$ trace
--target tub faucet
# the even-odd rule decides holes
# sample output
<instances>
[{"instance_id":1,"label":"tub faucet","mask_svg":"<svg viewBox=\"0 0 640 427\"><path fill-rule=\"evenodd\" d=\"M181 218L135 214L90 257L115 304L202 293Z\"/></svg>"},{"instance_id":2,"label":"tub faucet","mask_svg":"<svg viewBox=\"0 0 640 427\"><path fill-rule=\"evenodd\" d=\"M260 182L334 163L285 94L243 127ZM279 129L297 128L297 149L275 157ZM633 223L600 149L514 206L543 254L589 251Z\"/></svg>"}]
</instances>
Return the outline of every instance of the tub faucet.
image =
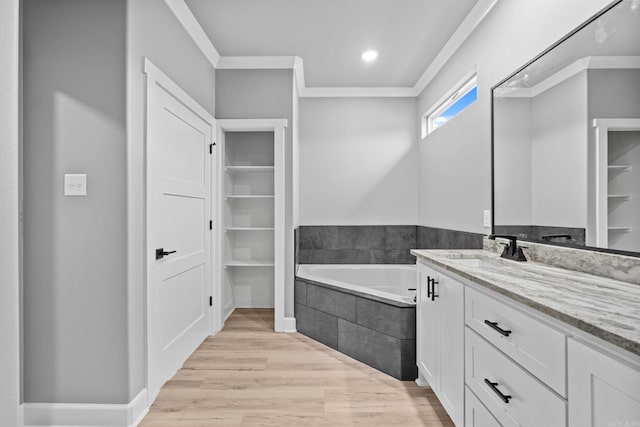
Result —
<instances>
[{"instance_id":1,"label":"tub faucet","mask_svg":"<svg viewBox=\"0 0 640 427\"><path fill-rule=\"evenodd\" d=\"M522 250L522 248L517 245L517 237L514 235L492 234L488 236L489 239L494 240L497 238L503 238L507 239L511 242L505 246L503 251L500 257L516 261L525 262L527 260Z\"/></svg>"}]
</instances>

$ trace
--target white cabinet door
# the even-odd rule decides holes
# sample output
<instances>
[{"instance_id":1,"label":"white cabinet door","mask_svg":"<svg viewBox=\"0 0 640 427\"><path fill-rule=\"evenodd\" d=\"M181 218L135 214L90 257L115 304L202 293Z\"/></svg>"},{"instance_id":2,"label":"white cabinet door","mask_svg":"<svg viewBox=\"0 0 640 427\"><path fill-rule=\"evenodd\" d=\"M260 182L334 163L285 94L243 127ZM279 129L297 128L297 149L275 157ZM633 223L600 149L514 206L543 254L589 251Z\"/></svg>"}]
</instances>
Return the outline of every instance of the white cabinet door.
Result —
<instances>
[{"instance_id":1,"label":"white cabinet door","mask_svg":"<svg viewBox=\"0 0 640 427\"><path fill-rule=\"evenodd\" d=\"M640 425L640 369L621 362L572 339L568 339L568 356L569 426L575 427L618 426L633 426Z\"/></svg>"},{"instance_id":2,"label":"white cabinet door","mask_svg":"<svg viewBox=\"0 0 640 427\"><path fill-rule=\"evenodd\" d=\"M500 423L493 417L489 411L472 392L468 387L465 390L465 398L466 402L465 411L465 427L501 427Z\"/></svg>"},{"instance_id":3,"label":"white cabinet door","mask_svg":"<svg viewBox=\"0 0 640 427\"><path fill-rule=\"evenodd\" d=\"M428 283L434 276L434 272L421 263L418 263L418 288L417 293L418 299L416 307L417 319L417 364L420 373L434 390L439 388L438 377L435 373L439 370L438 349L438 330L439 328L437 310L437 304L431 300L430 291L428 293Z\"/></svg>"},{"instance_id":4,"label":"white cabinet door","mask_svg":"<svg viewBox=\"0 0 640 427\"><path fill-rule=\"evenodd\" d=\"M464 286L450 276L442 273L418 261L418 298L416 310L417 316L417 362L420 374L427 381L455 424L459 426L463 425L464 413Z\"/></svg>"},{"instance_id":5,"label":"white cabinet door","mask_svg":"<svg viewBox=\"0 0 640 427\"><path fill-rule=\"evenodd\" d=\"M463 425L464 395L464 287L461 283L446 275L440 274L435 289L439 306L440 358L440 366L441 372L439 397L455 424L459 426Z\"/></svg>"}]
</instances>

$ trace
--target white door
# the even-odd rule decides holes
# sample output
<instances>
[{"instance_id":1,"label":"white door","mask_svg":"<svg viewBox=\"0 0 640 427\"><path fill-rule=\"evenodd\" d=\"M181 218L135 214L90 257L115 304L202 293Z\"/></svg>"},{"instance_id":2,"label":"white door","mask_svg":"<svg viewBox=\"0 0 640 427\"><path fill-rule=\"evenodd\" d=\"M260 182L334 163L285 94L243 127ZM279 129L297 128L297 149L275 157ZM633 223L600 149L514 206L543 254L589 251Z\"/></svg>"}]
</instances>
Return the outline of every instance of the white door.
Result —
<instances>
[{"instance_id":1,"label":"white door","mask_svg":"<svg viewBox=\"0 0 640 427\"><path fill-rule=\"evenodd\" d=\"M213 117L204 113L196 103L177 87L172 90L171 85L160 84L149 74L147 97L147 220L148 310L147 317L149 396L152 403L164 382L171 378L189 356L209 334L211 313L210 303L211 289L211 153L212 134L215 127Z\"/></svg>"}]
</instances>

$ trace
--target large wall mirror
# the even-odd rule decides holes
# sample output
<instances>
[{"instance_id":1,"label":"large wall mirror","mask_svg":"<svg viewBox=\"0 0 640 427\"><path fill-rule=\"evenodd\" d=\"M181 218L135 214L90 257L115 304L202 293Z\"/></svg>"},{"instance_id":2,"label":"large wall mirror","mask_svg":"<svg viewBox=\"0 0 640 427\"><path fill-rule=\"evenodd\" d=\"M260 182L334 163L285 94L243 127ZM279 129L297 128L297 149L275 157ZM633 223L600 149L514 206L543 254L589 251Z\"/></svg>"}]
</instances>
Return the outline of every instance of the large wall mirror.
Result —
<instances>
[{"instance_id":1,"label":"large wall mirror","mask_svg":"<svg viewBox=\"0 0 640 427\"><path fill-rule=\"evenodd\" d=\"M494 216L493 232L517 235L520 239L583 247L598 248L640 256L640 0L621 0L615 2L562 40L492 89L493 208Z\"/></svg>"}]
</instances>

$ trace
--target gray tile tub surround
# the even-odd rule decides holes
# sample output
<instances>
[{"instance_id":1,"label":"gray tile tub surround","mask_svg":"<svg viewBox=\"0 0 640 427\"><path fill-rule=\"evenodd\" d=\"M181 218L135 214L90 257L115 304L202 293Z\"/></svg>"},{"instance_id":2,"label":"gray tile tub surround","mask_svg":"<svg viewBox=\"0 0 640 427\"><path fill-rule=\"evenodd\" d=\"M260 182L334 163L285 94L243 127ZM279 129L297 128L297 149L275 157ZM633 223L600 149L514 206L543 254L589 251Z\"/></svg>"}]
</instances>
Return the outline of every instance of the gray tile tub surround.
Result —
<instances>
[{"instance_id":1,"label":"gray tile tub surround","mask_svg":"<svg viewBox=\"0 0 640 427\"><path fill-rule=\"evenodd\" d=\"M417 248L424 249L483 249L483 238L486 236L482 234L455 230L431 227L417 226Z\"/></svg>"},{"instance_id":2,"label":"gray tile tub surround","mask_svg":"<svg viewBox=\"0 0 640 427\"><path fill-rule=\"evenodd\" d=\"M299 248L298 259L300 264L415 264L415 259L409 251L417 246L416 226L395 225L391 226L382 225L364 226L300 226L298 230Z\"/></svg>"},{"instance_id":3,"label":"gray tile tub surround","mask_svg":"<svg viewBox=\"0 0 640 427\"><path fill-rule=\"evenodd\" d=\"M303 334L392 376L401 380L414 380L417 376L415 356L415 306L398 302L388 303L341 291L336 288L304 279L297 278L295 282L295 313L298 332Z\"/></svg>"}]
</instances>

